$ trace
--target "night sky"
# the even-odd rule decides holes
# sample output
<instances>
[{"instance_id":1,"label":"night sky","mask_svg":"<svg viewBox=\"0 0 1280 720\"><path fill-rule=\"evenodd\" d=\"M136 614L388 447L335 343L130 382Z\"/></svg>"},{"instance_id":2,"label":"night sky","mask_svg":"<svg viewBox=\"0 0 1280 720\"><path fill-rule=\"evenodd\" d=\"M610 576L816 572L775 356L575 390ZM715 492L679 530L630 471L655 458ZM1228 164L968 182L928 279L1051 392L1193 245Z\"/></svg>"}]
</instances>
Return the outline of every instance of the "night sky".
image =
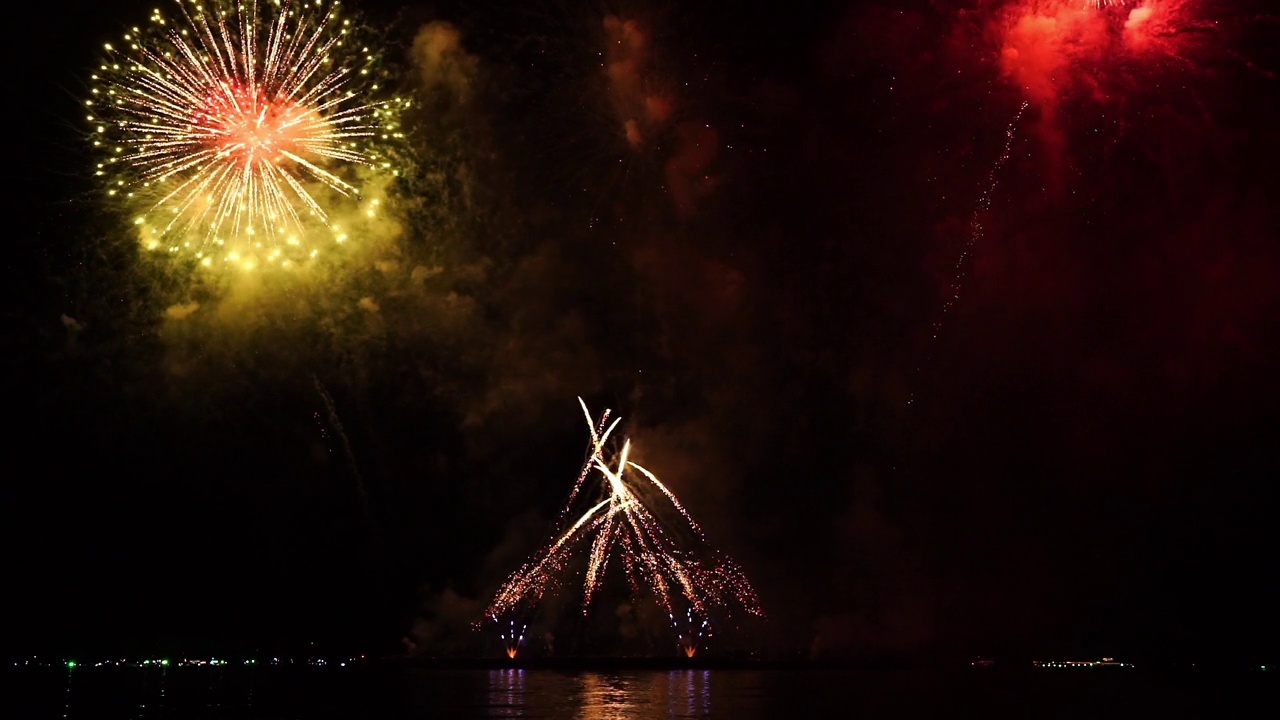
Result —
<instances>
[{"instance_id":1,"label":"night sky","mask_svg":"<svg viewBox=\"0 0 1280 720\"><path fill-rule=\"evenodd\" d=\"M589 442L576 398L624 417L619 431L757 586L769 619L721 629L721 651L848 660L1108 656L1151 662L1266 660L1277 650L1274 519L1280 470L1280 22L1264 0L1149 0L1151 17L1079 8L1078 0L923 0L797 3L349 2L384 34L387 59L418 103L408 119L413 170L393 192L388 228L370 250L303 286L258 275L211 279L140 248L125 214L102 200L80 106L97 50L155 5L132 1L46 5L42 22L9 29L4 273L5 647L19 653L244 652L308 647L463 656L495 652L492 639L469 628L501 581L548 538ZM554 626L559 652L671 652L660 627L621 643L615 592L586 620Z\"/></svg>"}]
</instances>

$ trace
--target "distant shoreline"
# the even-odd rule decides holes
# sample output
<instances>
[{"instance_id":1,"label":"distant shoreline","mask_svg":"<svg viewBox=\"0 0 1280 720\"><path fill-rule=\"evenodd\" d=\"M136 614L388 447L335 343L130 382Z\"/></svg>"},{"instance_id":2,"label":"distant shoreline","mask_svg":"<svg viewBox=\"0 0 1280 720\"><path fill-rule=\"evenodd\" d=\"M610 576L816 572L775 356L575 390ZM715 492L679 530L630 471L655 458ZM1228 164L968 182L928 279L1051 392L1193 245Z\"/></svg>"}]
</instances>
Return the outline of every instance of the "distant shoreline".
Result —
<instances>
[{"instance_id":1,"label":"distant shoreline","mask_svg":"<svg viewBox=\"0 0 1280 720\"><path fill-rule=\"evenodd\" d=\"M722 657L635 656L631 657L577 656L519 658L491 657L485 658L389 656L324 660L286 656L252 661L235 659L216 661L211 666L230 670L253 669L268 671L347 672L394 670L414 671L503 670L577 672L610 671L796 671L809 672L844 671L986 676L1012 674L1047 675L1071 675L1171 673L1266 672L1266 667L1246 662L1192 665L1186 663L1100 664L1065 667L1045 664L1037 667L1032 661L1006 661L983 665L961 663L878 660L761 659ZM76 662L74 669L81 672L97 669L128 668L160 669L160 661L96 662L90 660ZM15 669L21 668L66 670L66 661L18 662L8 665ZM165 669L173 671L211 667L206 661L175 661L165 664Z\"/></svg>"}]
</instances>

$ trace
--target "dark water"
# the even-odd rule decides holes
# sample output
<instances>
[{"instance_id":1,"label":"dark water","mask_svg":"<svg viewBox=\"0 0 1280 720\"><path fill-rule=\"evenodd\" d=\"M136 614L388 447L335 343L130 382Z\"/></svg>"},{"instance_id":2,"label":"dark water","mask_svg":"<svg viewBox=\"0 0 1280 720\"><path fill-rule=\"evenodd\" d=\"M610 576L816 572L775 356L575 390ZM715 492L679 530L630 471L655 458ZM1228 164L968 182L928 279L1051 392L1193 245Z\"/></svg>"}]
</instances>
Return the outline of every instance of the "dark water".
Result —
<instances>
[{"instance_id":1,"label":"dark water","mask_svg":"<svg viewBox=\"0 0 1280 720\"><path fill-rule=\"evenodd\" d=\"M653 718L1090 718L1279 718L1272 679L1264 674L1175 676L1135 671L1044 670L1020 672L967 671L948 673L817 670L645 670L587 671L496 669L461 670L191 667L162 669L81 667L74 669L18 669L7 673L4 718L149 719L153 718L263 720L454 718L648 719Z\"/></svg>"}]
</instances>

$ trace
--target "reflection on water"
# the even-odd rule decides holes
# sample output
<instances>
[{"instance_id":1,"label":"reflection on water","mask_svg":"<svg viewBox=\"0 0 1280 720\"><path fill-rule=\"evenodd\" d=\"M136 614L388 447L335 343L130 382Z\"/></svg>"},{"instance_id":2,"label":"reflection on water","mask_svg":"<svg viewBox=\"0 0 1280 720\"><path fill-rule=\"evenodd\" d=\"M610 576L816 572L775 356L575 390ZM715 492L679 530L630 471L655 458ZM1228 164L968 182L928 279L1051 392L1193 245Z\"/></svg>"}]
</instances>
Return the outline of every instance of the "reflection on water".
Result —
<instances>
[{"instance_id":1,"label":"reflection on water","mask_svg":"<svg viewBox=\"0 0 1280 720\"><path fill-rule=\"evenodd\" d=\"M1245 677L1229 692L1205 701L1206 686L1181 677L1176 682L1144 673L935 674L830 670L646 670L466 669L388 668L363 671L185 668L73 668L20 672L13 692L2 700L16 700L19 713L0 711L0 718L67 718L93 720L325 720L360 718L383 720L538 718L550 720L655 720L659 718L718 718L748 720L782 717L829 717L836 707L842 716L868 718L1005 717L1012 706L1027 711L1021 717L1098 718L1118 706L1143 707L1166 720L1207 716L1239 718L1268 717L1251 711L1275 698Z\"/></svg>"},{"instance_id":2,"label":"reflection on water","mask_svg":"<svg viewBox=\"0 0 1280 720\"><path fill-rule=\"evenodd\" d=\"M636 718L703 718L711 715L711 672L707 670L684 670L665 672L577 672L529 671L515 668L488 670L485 717L545 717L584 720L632 720ZM434 708L430 698L423 698L424 709ZM526 687L532 681L533 688Z\"/></svg>"},{"instance_id":3,"label":"reflection on water","mask_svg":"<svg viewBox=\"0 0 1280 720\"><path fill-rule=\"evenodd\" d=\"M489 687L488 704L491 717L523 717L526 703L525 690L525 670L518 668L505 668L489 671Z\"/></svg>"},{"instance_id":4,"label":"reflection on water","mask_svg":"<svg viewBox=\"0 0 1280 720\"><path fill-rule=\"evenodd\" d=\"M709 717L711 713L710 670L677 670L677 671L609 674L605 673L584 673L577 676L578 685L576 718L583 720L629 720L633 718L692 718Z\"/></svg>"},{"instance_id":5,"label":"reflection on water","mask_svg":"<svg viewBox=\"0 0 1280 720\"><path fill-rule=\"evenodd\" d=\"M167 686L168 668L164 666L158 670L149 667L142 669L142 689L139 695L138 710L135 717L139 720L145 720L164 717Z\"/></svg>"},{"instance_id":6,"label":"reflection on water","mask_svg":"<svg viewBox=\"0 0 1280 720\"><path fill-rule=\"evenodd\" d=\"M706 717L711 715L711 674L709 670L682 670L667 673L668 717Z\"/></svg>"},{"instance_id":7,"label":"reflection on water","mask_svg":"<svg viewBox=\"0 0 1280 720\"><path fill-rule=\"evenodd\" d=\"M623 720L640 715L643 707L650 702L648 683L643 683L632 677L600 675L592 673L578 676L579 683L578 696L580 705L576 717L582 720Z\"/></svg>"},{"instance_id":8,"label":"reflection on water","mask_svg":"<svg viewBox=\"0 0 1280 720\"><path fill-rule=\"evenodd\" d=\"M67 670L67 679L64 694L63 712L62 717L66 718L70 716L71 704L72 677L74 674L74 666L69 666Z\"/></svg>"}]
</instances>

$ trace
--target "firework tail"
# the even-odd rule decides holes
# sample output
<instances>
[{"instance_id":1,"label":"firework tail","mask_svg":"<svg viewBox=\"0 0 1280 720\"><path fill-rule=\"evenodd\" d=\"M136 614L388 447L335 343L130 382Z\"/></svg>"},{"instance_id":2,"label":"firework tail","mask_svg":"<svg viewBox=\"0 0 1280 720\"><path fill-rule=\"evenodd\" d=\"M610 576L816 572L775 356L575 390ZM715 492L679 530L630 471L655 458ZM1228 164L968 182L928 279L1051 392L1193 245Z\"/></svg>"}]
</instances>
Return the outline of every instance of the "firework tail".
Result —
<instances>
[{"instance_id":1,"label":"firework tail","mask_svg":"<svg viewBox=\"0 0 1280 720\"><path fill-rule=\"evenodd\" d=\"M1020 121L1029 106L1029 102L1024 100L1005 129L1005 143L990 170L970 217L968 233L954 266L947 293L938 316L931 326L929 344L936 343L949 316L961 297L968 268L978 242L985 236L984 220L991 207L993 198L999 184L1000 174L1010 157ZM913 391L908 398L908 405L913 404L915 396ZM918 365L916 371L917 376L923 369ZM929 361L930 356L926 354L925 363Z\"/></svg>"},{"instance_id":2,"label":"firework tail","mask_svg":"<svg viewBox=\"0 0 1280 720\"><path fill-rule=\"evenodd\" d=\"M361 501L363 516L371 528L375 526L363 478L358 467L347 436L337 412L334 401L316 374L311 374L314 385L326 408L328 424L340 441L345 461L355 483Z\"/></svg>"}]
</instances>

